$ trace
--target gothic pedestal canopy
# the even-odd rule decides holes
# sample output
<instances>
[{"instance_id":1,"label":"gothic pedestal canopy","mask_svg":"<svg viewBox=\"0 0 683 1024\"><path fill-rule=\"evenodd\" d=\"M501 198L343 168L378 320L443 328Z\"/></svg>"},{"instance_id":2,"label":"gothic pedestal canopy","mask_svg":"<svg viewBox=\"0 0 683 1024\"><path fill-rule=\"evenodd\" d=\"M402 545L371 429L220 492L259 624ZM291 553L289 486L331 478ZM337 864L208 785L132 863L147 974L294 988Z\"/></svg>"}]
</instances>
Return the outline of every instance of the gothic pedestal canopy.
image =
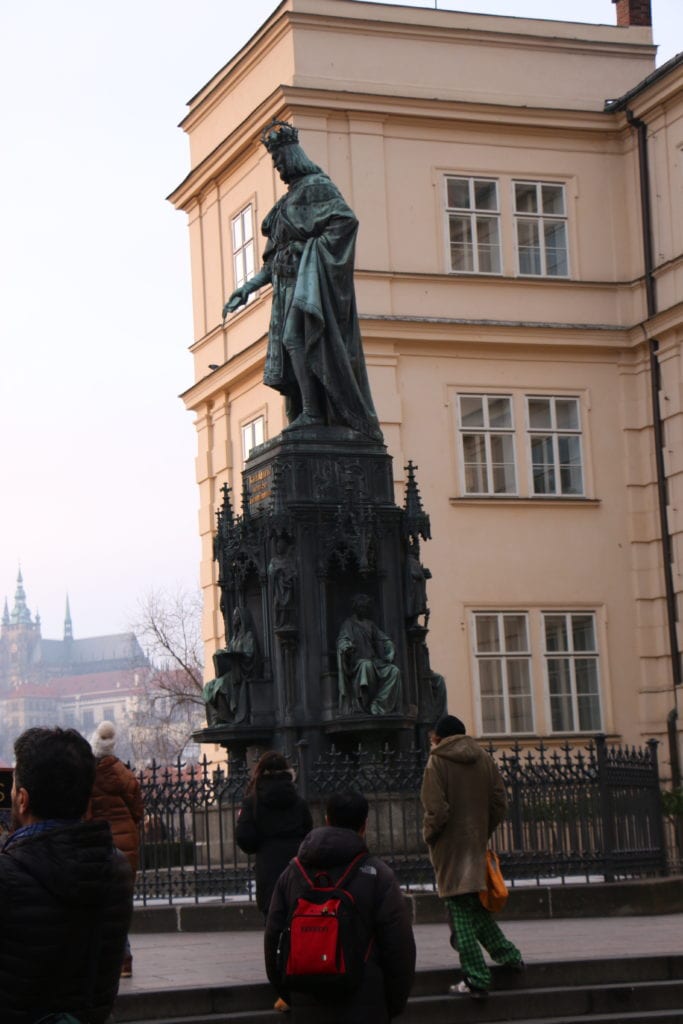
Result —
<instances>
[{"instance_id":1,"label":"gothic pedestal canopy","mask_svg":"<svg viewBox=\"0 0 683 1024\"><path fill-rule=\"evenodd\" d=\"M315 758L331 749L406 749L420 743L442 709L443 695L433 680L444 680L431 670L426 643L428 613L425 583L430 574L420 563L420 538L429 539L429 520L422 508L413 468L409 465L404 508L395 505L390 458L383 443L343 427L311 426L288 430L252 451L243 471L242 515L234 516L229 488L225 485L214 546L228 646L215 656L217 680L204 691L225 693L215 709L207 705L210 726L194 735L197 741L223 744L234 757L243 758L249 748L271 748ZM247 623L254 643L244 645L244 625L240 625L241 646L235 642L237 623ZM368 651L361 651L354 630L370 644ZM359 594L370 600L358 603Z\"/></svg>"}]
</instances>

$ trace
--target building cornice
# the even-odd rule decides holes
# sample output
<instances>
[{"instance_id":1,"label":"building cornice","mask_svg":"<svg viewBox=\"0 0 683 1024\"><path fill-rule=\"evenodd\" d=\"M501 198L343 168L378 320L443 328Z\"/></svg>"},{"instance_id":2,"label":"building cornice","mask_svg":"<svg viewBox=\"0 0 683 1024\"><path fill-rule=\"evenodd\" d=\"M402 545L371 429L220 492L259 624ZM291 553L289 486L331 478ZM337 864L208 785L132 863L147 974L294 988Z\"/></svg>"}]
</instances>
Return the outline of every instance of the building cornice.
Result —
<instances>
[{"instance_id":1,"label":"building cornice","mask_svg":"<svg viewBox=\"0 0 683 1024\"><path fill-rule=\"evenodd\" d=\"M288 33L289 26L283 3L264 24L246 45L201 91L189 101L190 110L181 121L178 126L189 134L218 106L229 99L230 94L250 75L263 59L265 53L275 47Z\"/></svg>"},{"instance_id":2,"label":"building cornice","mask_svg":"<svg viewBox=\"0 0 683 1024\"><path fill-rule=\"evenodd\" d=\"M260 146L259 137L264 125L275 117L283 117L287 114L283 107L284 101L282 87L277 87L236 129L190 171L180 184L166 197L177 209L190 210L192 206L209 186L225 175L241 160Z\"/></svg>"},{"instance_id":3,"label":"building cornice","mask_svg":"<svg viewBox=\"0 0 683 1024\"><path fill-rule=\"evenodd\" d=\"M249 153L259 149L259 137L264 124L275 117L296 119L308 115L343 115L351 121L354 115L411 122L417 119L423 124L472 127L501 131L540 132L556 138L559 132L597 137L612 132L617 136L622 129L618 119L606 117L603 111L518 107L451 99L439 99L437 108L434 98L351 92L279 85L238 127L196 166L167 198L178 209L189 210L208 187L234 170L235 165Z\"/></svg>"},{"instance_id":4,"label":"building cornice","mask_svg":"<svg viewBox=\"0 0 683 1024\"><path fill-rule=\"evenodd\" d=\"M434 317L389 316L360 313L359 318L362 335L366 342L374 343L407 344L423 354L426 345L476 345L487 349L514 344L532 348L544 347L583 349L583 359L589 351L599 359L601 352L623 350L643 341L642 326L622 327L606 324L593 324ZM262 335L215 370L205 375L179 396L189 410L198 410L201 405L214 400L217 394L224 391L233 391L259 371L265 358L267 338ZM217 332L212 332L192 347L198 348ZM366 344L366 358L371 365L374 361L374 353L370 353ZM416 326L420 326L420 337L416 339Z\"/></svg>"},{"instance_id":5,"label":"building cornice","mask_svg":"<svg viewBox=\"0 0 683 1024\"><path fill-rule=\"evenodd\" d=\"M609 113L623 112L625 121L625 110L630 107L641 117L657 106L668 104L672 99L680 102L681 92L683 88L683 51L657 69L622 97L605 100L605 111Z\"/></svg>"},{"instance_id":6,"label":"building cornice","mask_svg":"<svg viewBox=\"0 0 683 1024\"><path fill-rule=\"evenodd\" d=\"M539 321L511 320L502 320L483 318L468 318L417 316L403 315L399 316L378 314L359 314L359 319L364 323L382 322L406 324L441 324L467 326L480 326L521 329L564 330L586 332L620 332L629 328L618 327L612 324Z\"/></svg>"},{"instance_id":7,"label":"building cornice","mask_svg":"<svg viewBox=\"0 0 683 1024\"><path fill-rule=\"evenodd\" d=\"M386 38L434 40L441 45L447 40L464 45L486 44L511 49L556 49L575 54L605 52L614 55L654 57L656 49L652 42L652 29L632 27L626 30L614 26L469 13L434 9L401 7L399 19L395 8L387 4L366 4L360 12L359 6L337 0L284 0L234 56L189 101L190 111L180 123L186 131L196 125L206 113L225 98L239 81L289 32L298 27L310 27L316 30L362 34L365 38L377 33Z\"/></svg>"},{"instance_id":8,"label":"building cornice","mask_svg":"<svg viewBox=\"0 0 683 1024\"><path fill-rule=\"evenodd\" d=\"M322 110L337 115L341 112L381 118L403 118L451 125L455 121L468 126L480 123L487 127L522 129L542 129L555 134L564 129L592 133L604 133L609 124L602 110L588 110L575 108L530 107L523 104L500 104L487 99L462 99L454 97L440 97L358 91L329 90L317 85L299 84L295 87L281 86L284 101L300 114Z\"/></svg>"},{"instance_id":9,"label":"building cornice","mask_svg":"<svg viewBox=\"0 0 683 1024\"><path fill-rule=\"evenodd\" d=\"M315 0L315 11L293 11L287 18L294 27L311 25L317 31L326 30L334 33L357 34L366 37L376 35L386 38L433 41L442 45L446 41L460 45L486 45L519 51L525 49L560 51L575 54L603 52L615 55L654 57L657 50L651 40L651 31L641 32L637 41L632 34L628 39L614 26L535 19L513 18L496 15L479 15L462 12L422 8L410 9L410 15L419 10L418 18L409 18L402 6L400 21L393 13L390 19L374 20L368 17L340 17L336 14L324 14L320 0ZM547 26L549 32L541 31Z\"/></svg>"},{"instance_id":10,"label":"building cornice","mask_svg":"<svg viewBox=\"0 0 683 1024\"><path fill-rule=\"evenodd\" d=\"M594 357L600 359L605 352L616 352L632 346L631 329L599 324L579 324L485 319L363 316L359 317L368 363L373 362L367 345L388 341L399 346L401 354L424 355L427 347L477 346L477 358L484 358L487 351L496 355L512 346L537 350L542 347L549 351L568 349L581 350L583 359ZM635 336L642 342L642 332L638 331ZM415 331L419 326L419 337Z\"/></svg>"},{"instance_id":11,"label":"building cornice","mask_svg":"<svg viewBox=\"0 0 683 1024\"><path fill-rule=\"evenodd\" d=\"M497 358L513 344L518 351L526 347L532 353L544 347L547 358L565 358L568 350L581 351L582 360L614 360L616 353L635 350L653 338L665 339L670 332L679 330L683 314L683 302L646 322L623 326L597 323L571 323L475 318L407 316L390 316L368 313L359 315L361 333L365 341L365 354L369 366L382 362L386 355L381 350L373 351L373 346L389 344L395 357L401 355L424 355L428 346L444 348L477 346L477 358ZM255 374L260 376L268 339L262 335L218 368L197 381L179 396L188 410L198 412L222 393L234 394L244 382L252 382ZM193 345L194 351L218 332L214 331ZM416 326L420 335L416 339Z\"/></svg>"},{"instance_id":12,"label":"building cornice","mask_svg":"<svg viewBox=\"0 0 683 1024\"><path fill-rule=\"evenodd\" d=\"M641 336L648 340L660 340L673 332L680 337L683 325L683 300L667 308L659 311L646 321L638 325L636 329L642 332Z\"/></svg>"},{"instance_id":13,"label":"building cornice","mask_svg":"<svg viewBox=\"0 0 683 1024\"><path fill-rule=\"evenodd\" d=\"M233 391L242 381L253 376L255 370L261 366L265 358L267 337L261 336L218 368L197 381L179 396L188 410L197 410L201 405L214 399L218 392L229 389Z\"/></svg>"},{"instance_id":14,"label":"building cornice","mask_svg":"<svg viewBox=\"0 0 683 1024\"><path fill-rule=\"evenodd\" d=\"M634 349L651 339L663 338L672 332L680 332L683 315L683 301L646 320L624 325L601 323L564 322L411 316L387 316L380 314L359 314L362 338L377 340L388 337L398 340L415 340L415 327L419 325L421 339L453 343L456 329L458 342L467 341L490 344L515 342L536 347L550 342L551 346L564 345L584 349ZM392 325L389 330L383 325Z\"/></svg>"}]
</instances>

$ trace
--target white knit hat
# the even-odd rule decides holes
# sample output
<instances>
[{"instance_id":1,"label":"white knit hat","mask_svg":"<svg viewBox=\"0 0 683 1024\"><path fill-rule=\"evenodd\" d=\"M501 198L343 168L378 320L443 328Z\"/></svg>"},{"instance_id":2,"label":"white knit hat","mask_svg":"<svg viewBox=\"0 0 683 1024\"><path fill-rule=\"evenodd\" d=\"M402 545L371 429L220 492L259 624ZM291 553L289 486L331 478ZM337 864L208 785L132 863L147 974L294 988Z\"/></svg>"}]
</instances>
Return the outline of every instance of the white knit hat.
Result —
<instances>
[{"instance_id":1,"label":"white knit hat","mask_svg":"<svg viewBox=\"0 0 683 1024\"><path fill-rule=\"evenodd\" d=\"M91 739L90 743L94 756L98 759L108 755L112 755L114 751L116 732L115 726L112 722L105 720L98 726Z\"/></svg>"}]
</instances>

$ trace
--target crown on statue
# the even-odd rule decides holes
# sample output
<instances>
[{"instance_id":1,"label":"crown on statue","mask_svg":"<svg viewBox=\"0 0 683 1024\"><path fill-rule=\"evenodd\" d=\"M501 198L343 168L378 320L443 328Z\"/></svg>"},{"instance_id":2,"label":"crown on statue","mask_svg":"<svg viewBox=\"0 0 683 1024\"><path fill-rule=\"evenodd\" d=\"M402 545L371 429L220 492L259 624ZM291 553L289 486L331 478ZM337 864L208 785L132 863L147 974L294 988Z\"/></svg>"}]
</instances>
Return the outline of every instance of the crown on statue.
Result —
<instances>
[{"instance_id":1,"label":"crown on statue","mask_svg":"<svg viewBox=\"0 0 683 1024\"><path fill-rule=\"evenodd\" d=\"M286 122L273 119L264 129L261 135L261 142L271 154L280 147L298 143L298 132L297 128Z\"/></svg>"}]
</instances>

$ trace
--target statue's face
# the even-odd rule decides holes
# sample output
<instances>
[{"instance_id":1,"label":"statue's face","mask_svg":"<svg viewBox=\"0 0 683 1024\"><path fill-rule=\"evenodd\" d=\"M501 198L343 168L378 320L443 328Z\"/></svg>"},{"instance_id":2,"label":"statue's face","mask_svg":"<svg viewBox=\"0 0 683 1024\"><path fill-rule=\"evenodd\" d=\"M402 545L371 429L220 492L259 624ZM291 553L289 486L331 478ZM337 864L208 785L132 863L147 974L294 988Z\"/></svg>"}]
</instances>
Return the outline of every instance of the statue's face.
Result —
<instances>
[{"instance_id":1,"label":"statue's face","mask_svg":"<svg viewBox=\"0 0 683 1024\"><path fill-rule=\"evenodd\" d=\"M287 181L286 174L286 166L285 147L280 147L273 152L272 157L274 167L278 172L281 179L286 182Z\"/></svg>"},{"instance_id":2,"label":"statue's face","mask_svg":"<svg viewBox=\"0 0 683 1024\"><path fill-rule=\"evenodd\" d=\"M288 184L293 178L291 162L289 151L290 147L285 145L275 149L272 155L273 165L278 172L281 179L284 183Z\"/></svg>"}]
</instances>

